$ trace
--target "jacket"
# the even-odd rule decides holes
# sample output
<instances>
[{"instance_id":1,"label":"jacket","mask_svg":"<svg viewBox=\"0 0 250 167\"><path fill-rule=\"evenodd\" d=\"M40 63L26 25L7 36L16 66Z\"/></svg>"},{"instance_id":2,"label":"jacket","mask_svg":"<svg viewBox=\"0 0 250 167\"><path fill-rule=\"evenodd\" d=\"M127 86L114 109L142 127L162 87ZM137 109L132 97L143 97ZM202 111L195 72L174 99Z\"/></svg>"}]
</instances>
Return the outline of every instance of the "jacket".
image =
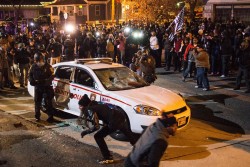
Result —
<instances>
[{"instance_id":1,"label":"jacket","mask_svg":"<svg viewBox=\"0 0 250 167\"><path fill-rule=\"evenodd\" d=\"M146 156L147 152L150 150L152 145L157 141L162 140L168 143L167 139L169 138L171 132L169 128L164 126L160 119L157 119L155 123L151 124L145 131L138 141L136 143L134 146L134 147L129 156L131 160L131 161L135 166L139 166L139 163L144 156Z\"/></svg>"},{"instance_id":2,"label":"jacket","mask_svg":"<svg viewBox=\"0 0 250 167\"><path fill-rule=\"evenodd\" d=\"M209 54L204 50L203 50L197 54L194 54L196 67L204 67L208 69L210 68L209 58Z\"/></svg>"},{"instance_id":3,"label":"jacket","mask_svg":"<svg viewBox=\"0 0 250 167\"><path fill-rule=\"evenodd\" d=\"M14 63L24 64L28 64L30 61L29 56L31 55L24 49L20 49L22 50L18 50L16 53L16 57L15 55L16 59L16 62ZM15 62L15 59L14 60Z\"/></svg>"},{"instance_id":4,"label":"jacket","mask_svg":"<svg viewBox=\"0 0 250 167\"><path fill-rule=\"evenodd\" d=\"M108 105L102 104L97 104L99 103L95 101L91 101L88 106L84 108L83 112L85 123L88 121L89 121L92 123L93 127L89 127L86 123L87 128L89 128L88 133L92 133L99 129L100 128L99 124L99 120L102 120L104 124L105 125L109 127L110 129L115 130L116 130L123 126L126 122L126 116L121 112L117 110L109 108Z\"/></svg>"},{"instance_id":5,"label":"jacket","mask_svg":"<svg viewBox=\"0 0 250 167\"><path fill-rule=\"evenodd\" d=\"M239 62L239 66L244 69L245 68L250 68L250 46L249 43L247 48L243 48L241 47L238 54Z\"/></svg>"},{"instance_id":6,"label":"jacket","mask_svg":"<svg viewBox=\"0 0 250 167\"><path fill-rule=\"evenodd\" d=\"M29 73L29 79L30 83L32 86L41 87L50 87L52 83L52 81L54 77L53 72L53 70L50 64L46 63L42 66L38 66L37 63L34 63L31 67Z\"/></svg>"}]
</instances>

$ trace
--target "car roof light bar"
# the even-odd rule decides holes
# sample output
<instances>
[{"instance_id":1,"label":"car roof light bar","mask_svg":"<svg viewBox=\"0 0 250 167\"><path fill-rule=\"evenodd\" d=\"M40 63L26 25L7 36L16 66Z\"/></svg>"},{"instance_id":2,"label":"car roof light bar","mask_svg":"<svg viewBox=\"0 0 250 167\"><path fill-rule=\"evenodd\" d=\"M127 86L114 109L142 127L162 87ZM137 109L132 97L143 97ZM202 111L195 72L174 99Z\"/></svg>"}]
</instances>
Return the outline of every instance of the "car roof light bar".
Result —
<instances>
[{"instance_id":1,"label":"car roof light bar","mask_svg":"<svg viewBox=\"0 0 250 167\"><path fill-rule=\"evenodd\" d=\"M108 58L89 58L79 59L75 59L75 62L78 64L93 63L101 63L112 64L113 60L114 59L110 58L106 57Z\"/></svg>"}]
</instances>

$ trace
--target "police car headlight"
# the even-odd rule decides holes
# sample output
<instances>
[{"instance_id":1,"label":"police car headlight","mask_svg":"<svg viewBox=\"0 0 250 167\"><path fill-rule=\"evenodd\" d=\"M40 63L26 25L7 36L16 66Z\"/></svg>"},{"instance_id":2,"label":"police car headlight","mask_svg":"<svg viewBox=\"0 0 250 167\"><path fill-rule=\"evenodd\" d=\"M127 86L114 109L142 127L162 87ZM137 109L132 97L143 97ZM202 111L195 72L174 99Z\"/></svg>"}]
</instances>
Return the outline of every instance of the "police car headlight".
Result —
<instances>
[{"instance_id":1,"label":"police car headlight","mask_svg":"<svg viewBox=\"0 0 250 167\"><path fill-rule=\"evenodd\" d=\"M144 105L138 105L134 107L135 112L138 114L153 116L160 116L161 114L160 110L156 109L156 108Z\"/></svg>"}]
</instances>

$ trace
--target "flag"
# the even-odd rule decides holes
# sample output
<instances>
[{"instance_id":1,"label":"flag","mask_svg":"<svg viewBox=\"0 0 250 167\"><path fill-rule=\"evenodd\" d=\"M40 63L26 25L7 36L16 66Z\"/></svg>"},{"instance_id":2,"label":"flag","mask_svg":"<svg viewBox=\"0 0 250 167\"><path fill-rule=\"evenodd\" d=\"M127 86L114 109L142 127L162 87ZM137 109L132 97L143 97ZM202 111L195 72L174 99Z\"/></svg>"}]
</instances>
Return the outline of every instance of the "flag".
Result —
<instances>
[{"instance_id":1,"label":"flag","mask_svg":"<svg viewBox=\"0 0 250 167\"><path fill-rule=\"evenodd\" d=\"M184 13L185 7L182 8L182 9L171 24L170 25L167 30L167 31L170 30L171 32L169 36L169 40L172 41L173 41L174 37L178 31L179 32L181 30L184 22Z\"/></svg>"}]
</instances>

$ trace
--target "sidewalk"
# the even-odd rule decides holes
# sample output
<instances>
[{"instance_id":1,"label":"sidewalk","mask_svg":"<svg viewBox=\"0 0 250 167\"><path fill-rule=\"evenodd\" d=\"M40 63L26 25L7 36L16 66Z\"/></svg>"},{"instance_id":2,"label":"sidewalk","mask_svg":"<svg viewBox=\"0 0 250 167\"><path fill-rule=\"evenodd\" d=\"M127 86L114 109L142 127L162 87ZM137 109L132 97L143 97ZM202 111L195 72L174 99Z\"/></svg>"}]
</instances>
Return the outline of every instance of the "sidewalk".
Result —
<instances>
[{"instance_id":1,"label":"sidewalk","mask_svg":"<svg viewBox=\"0 0 250 167\"><path fill-rule=\"evenodd\" d=\"M168 166L175 167L248 167L250 163L250 135L245 135L240 138L238 138L234 140L223 142L211 145L205 145L206 149L206 150L202 151L192 152L189 154L180 156L175 158L167 159L163 161L161 161L160 166L161 167L170 167ZM170 144L169 149L172 147ZM176 146L175 149L177 149Z\"/></svg>"}]
</instances>

